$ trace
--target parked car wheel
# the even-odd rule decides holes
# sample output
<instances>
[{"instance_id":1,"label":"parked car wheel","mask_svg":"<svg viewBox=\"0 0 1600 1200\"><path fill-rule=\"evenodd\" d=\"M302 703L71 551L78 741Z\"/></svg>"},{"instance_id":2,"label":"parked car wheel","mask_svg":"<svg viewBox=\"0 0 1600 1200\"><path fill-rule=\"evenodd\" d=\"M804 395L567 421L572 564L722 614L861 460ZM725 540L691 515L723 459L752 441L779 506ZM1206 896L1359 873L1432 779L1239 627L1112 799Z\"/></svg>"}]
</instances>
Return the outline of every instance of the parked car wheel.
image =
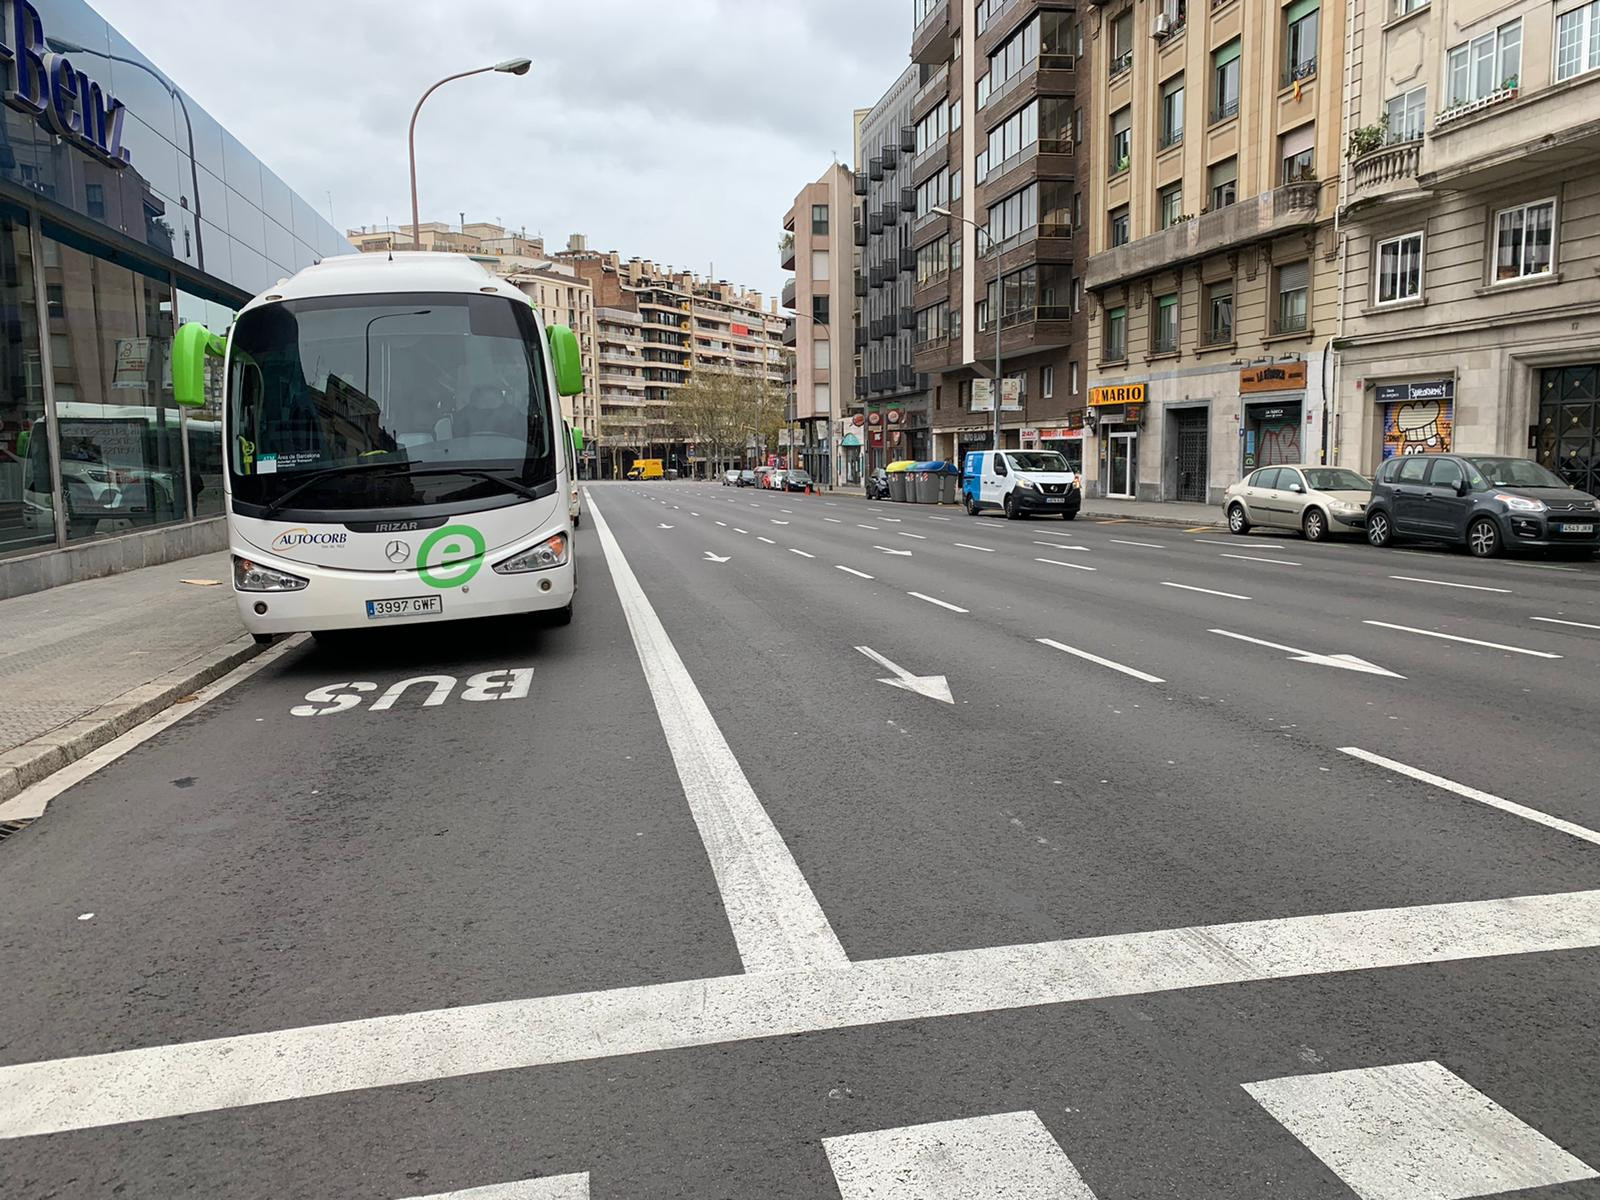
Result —
<instances>
[{"instance_id":1,"label":"parked car wheel","mask_svg":"<svg viewBox=\"0 0 1600 1200\"><path fill-rule=\"evenodd\" d=\"M1227 514L1228 527L1231 533L1239 535L1247 533L1250 528L1250 522L1242 504L1235 503L1229 506Z\"/></svg>"},{"instance_id":2,"label":"parked car wheel","mask_svg":"<svg viewBox=\"0 0 1600 1200\"><path fill-rule=\"evenodd\" d=\"M1320 509L1314 507L1307 510L1302 520L1302 529L1305 539L1312 542L1320 542L1326 540L1328 533L1328 527L1327 518Z\"/></svg>"},{"instance_id":3,"label":"parked car wheel","mask_svg":"<svg viewBox=\"0 0 1600 1200\"><path fill-rule=\"evenodd\" d=\"M964 498L964 505L968 515L976 517L980 511L977 503L975 499L969 495Z\"/></svg>"},{"instance_id":4,"label":"parked car wheel","mask_svg":"<svg viewBox=\"0 0 1600 1200\"><path fill-rule=\"evenodd\" d=\"M1391 522L1386 512L1379 509L1368 513L1367 528L1367 539L1370 545L1381 548L1386 547L1391 544L1393 534Z\"/></svg>"},{"instance_id":5,"label":"parked car wheel","mask_svg":"<svg viewBox=\"0 0 1600 1200\"><path fill-rule=\"evenodd\" d=\"M1484 517L1473 521L1467 531L1466 545L1470 554L1475 557L1485 558L1498 556L1501 549L1501 539L1498 525L1491 519Z\"/></svg>"}]
</instances>

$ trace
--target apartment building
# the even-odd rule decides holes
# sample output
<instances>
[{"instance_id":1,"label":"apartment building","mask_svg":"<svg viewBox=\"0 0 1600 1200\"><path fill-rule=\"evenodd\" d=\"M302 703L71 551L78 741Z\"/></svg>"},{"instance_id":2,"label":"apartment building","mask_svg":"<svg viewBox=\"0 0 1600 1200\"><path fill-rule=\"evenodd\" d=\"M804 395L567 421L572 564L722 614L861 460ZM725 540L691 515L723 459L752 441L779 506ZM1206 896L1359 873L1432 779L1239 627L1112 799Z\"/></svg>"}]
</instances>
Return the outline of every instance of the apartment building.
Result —
<instances>
[{"instance_id":1,"label":"apartment building","mask_svg":"<svg viewBox=\"0 0 1600 1200\"><path fill-rule=\"evenodd\" d=\"M1477 0L1351 0L1348 165L1342 184L1345 288L1338 393L1337 462L1368 472L1391 455L1453 451L1533 456L1578 487L1600 496L1600 0L1520 0L1496 5Z\"/></svg>"},{"instance_id":2,"label":"apartment building","mask_svg":"<svg viewBox=\"0 0 1600 1200\"><path fill-rule=\"evenodd\" d=\"M912 177L916 132L912 119L912 102L918 86L919 68L909 66L874 105L857 119L855 140L856 164L852 190L860 202L854 213L853 244L858 250L853 278L856 367L852 421L856 434L865 433L868 467L879 467L898 459L926 459L931 451L931 408L927 377L914 367L915 314L913 304L915 258L911 242L911 224L915 193Z\"/></svg>"},{"instance_id":3,"label":"apartment building","mask_svg":"<svg viewBox=\"0 0 1600 1200\"><path fill-rule=\"evenodd\" d=\"M817 180L803 187L784 216L779 248L781 268L795 274L783 287L782 306L794 313L786 321L781 340L794 352L788 381L790 423L799 435L801 464L820 482L828 485L860 483L861 431L851 425L841 405L852 386L854 248L850 231L854 211L853 172L836 162Z\"/></svg>"},{"instance_id":4,"label":"apartment building","mask_svg":"<svg viewBox=\"0 0 1600 1200\"><path fill-rule=\"evenodd\" d=\"M1332 424L1330 343L1338 330L1340 254L1334 227L1342 146L1340 114L1346 26L1345 0L1112 0L1085 20L1093 68L1085 119L1100 140L1089 159L1084 203L1088 226L1089 353L1093 384L1084 415L1087 487L1094 496L1214 502L1244 470L1277 462L1319 459Z\"/></svg>"},{"instance_id":5,"label":"apartment building","mask_svg":"<svg viewBox=\"0 0 1600 1200\"><path fill-rule=\"evenodd\" d=\"M912 103L911 244L914 267L914 367L931 378L933 457L959 461L968 450L994 445L994 403L1000 403L1000 444L1011 447L1056 449L1078 462L1083 434L1069 415L1084 405L1086 332L1081 285L1086 257L1081 201L1084 140L1078 91L1085 64L1076 5L1032 0L989 0L955 4L916 0L912 55L918 74ZM997 357L1003 386L993 387Z\"/></svg>"}]
</instances>

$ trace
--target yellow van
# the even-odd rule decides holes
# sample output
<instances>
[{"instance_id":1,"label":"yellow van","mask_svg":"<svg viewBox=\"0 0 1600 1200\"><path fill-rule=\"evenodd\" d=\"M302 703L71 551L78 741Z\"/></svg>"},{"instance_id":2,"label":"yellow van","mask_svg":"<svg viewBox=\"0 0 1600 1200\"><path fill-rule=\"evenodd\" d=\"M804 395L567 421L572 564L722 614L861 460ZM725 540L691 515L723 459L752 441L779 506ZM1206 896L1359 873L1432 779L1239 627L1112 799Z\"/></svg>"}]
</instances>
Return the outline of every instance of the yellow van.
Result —
<instances>
[{"instance_id":1,"label":"yellow van","mask_svg":"<svg viewBox=\"0 0 1600 1200\"><path fill-rule=\"evenodd\" d=\"M661 459L637 459L626 473L626 478L630 480L641 480L660 479L664 478L664 471Z\"/></svg>"}]
</instances>

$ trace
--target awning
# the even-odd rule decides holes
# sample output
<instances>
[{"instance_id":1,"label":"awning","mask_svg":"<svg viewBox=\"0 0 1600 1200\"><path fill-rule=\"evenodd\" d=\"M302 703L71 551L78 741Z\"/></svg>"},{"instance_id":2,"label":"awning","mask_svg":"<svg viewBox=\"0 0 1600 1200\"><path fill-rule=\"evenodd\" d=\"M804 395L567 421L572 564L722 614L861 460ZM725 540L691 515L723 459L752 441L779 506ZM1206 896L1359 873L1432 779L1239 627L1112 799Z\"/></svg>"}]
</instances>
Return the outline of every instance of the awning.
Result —
<instances>
[{"instance_id":1,"label":"awning","mask_svg":"<svg viewBox=\"0 0 1600 1200\"><path fill-rule=\"evenodd\" d=\"M859 448L862 444L860 438L854 432L849 432L844 435L840 444L842 448Z\"/></svg>"}]
</instances>

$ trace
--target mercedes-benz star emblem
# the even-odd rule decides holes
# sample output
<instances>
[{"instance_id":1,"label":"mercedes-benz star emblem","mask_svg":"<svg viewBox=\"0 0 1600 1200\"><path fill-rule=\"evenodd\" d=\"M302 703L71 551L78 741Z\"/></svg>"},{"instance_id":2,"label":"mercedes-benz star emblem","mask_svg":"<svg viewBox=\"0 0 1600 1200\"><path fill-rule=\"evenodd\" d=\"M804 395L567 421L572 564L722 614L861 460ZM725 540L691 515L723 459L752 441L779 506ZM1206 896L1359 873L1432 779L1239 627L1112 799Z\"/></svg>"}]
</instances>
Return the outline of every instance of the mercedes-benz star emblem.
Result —
<instances>
[{"instance_id":1,"label":"mercedes-benz star emblem","mask_svg":"<svg viewBox=\"0 0 1600 1200\"><path fill-rule=\"evenodd\" d=\"M402 563L410 559L411 549L406 542L394 539L387 544L385 553L388 560L394 563Z\"/></svg>"}]
</instances>

